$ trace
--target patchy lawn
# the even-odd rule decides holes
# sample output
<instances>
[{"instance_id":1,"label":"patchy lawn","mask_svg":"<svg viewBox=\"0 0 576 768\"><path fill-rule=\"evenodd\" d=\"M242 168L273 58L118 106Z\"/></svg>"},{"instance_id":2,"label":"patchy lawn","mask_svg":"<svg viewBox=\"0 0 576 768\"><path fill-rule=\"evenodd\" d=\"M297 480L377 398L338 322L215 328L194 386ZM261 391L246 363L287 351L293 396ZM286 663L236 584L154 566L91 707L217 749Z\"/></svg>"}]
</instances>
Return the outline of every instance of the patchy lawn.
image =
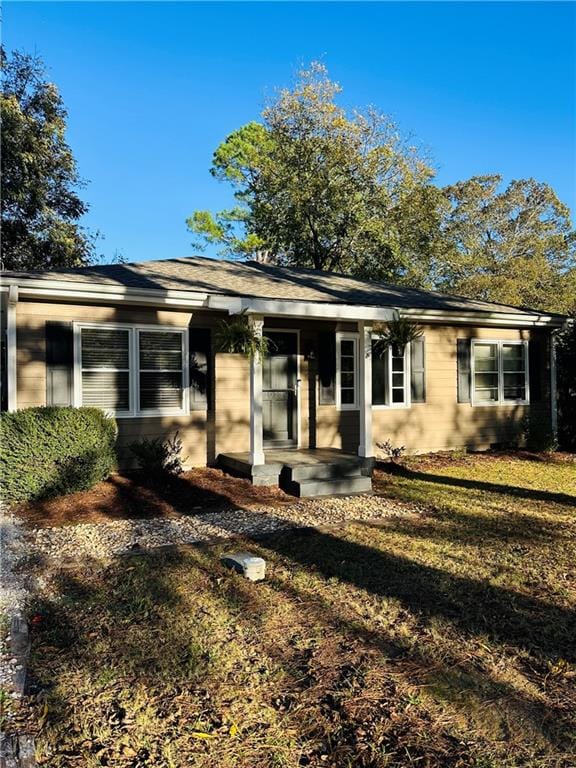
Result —
<instances>
[{"instance_id":1,"label":"patchy lawn","mask_svg":"<svg viewBox=\"0 0 576 768\"><path fill-rule=\"evenodd\" d=\"M576 466L570 460L556 463L511 457L465 457L458 460L426 458L406 461L395 473L376 472L375 489L381 493L430 505L431 513L317 531L296 531L245 544L268 560L268 580L255 585L220 567L217 557L232 544L216 544L118 561L107 567L92 562L53 574L44 599L32 608L41 617L34 626L32 658L33 692L15 721L37 731L39 765L54 767L83 766L242 768L314 766L465 768L573 768L576 749Z\"/></svg>"}]
</instances>

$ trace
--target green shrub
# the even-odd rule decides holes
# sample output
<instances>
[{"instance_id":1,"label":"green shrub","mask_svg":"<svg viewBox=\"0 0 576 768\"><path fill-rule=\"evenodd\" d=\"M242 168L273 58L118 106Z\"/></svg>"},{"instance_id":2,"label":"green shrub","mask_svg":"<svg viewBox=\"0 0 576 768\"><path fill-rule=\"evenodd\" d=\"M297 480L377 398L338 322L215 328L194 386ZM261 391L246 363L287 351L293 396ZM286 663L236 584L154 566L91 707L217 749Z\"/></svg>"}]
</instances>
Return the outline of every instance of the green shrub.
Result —
<instances>
[{"instance_id":1,"label":"green shrub","mask_svg":"<svg viewBox=\"0 0 576 768\"><path fill-rule=\"evenodd\" d=\"M173 439L162 440L161 438L147 439L131 443L128 447L136 459L140 468L148 475L155 477L165 474L180 475L183 471L181 454L182 448L182 443L177 431Z\"/></svg>"},{"instance_id":2,"label":"green shrub","mask_svg":"<svg viewBox=\"0 0 576 768\"><path fill-rule=\"evenodd\" d=\"M52 497L90 488L107 476L116 466L115 446L117 433L117 423L97 408L39 407L0 414L0 478L2 497L5 502L13 503Z\"/></svg>"}]
</instances>

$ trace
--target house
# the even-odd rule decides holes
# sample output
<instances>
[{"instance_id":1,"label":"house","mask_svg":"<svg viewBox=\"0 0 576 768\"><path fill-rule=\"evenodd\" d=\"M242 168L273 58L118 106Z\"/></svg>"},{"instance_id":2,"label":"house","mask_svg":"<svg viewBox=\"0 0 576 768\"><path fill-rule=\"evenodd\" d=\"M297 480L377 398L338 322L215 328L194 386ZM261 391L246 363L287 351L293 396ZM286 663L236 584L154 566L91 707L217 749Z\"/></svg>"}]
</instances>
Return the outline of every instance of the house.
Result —
<instances>
[{"instance_id":1,"label":"house","mask_svg":"<svg viewBox=\"0 0 576 768\"><path fill-rule=\"evenodd\" d=\"M2 281L2 315L5 328L5 408L51 405L98 406L117 416L120 448L139 438L181 434L188 465L212 465L216 462L259 483L281 483L294 494L365 490L370 479L363 474L383 440L414 453L463 448L480 449L518 441L526 426L556 429L553 333L564 324L561 316L315 271L264 264L193 257L52 271L40 274L4 273ZM214 333L219 323L243 312L256 332L272 339L271 349L263 360L214 351ZM419 323L424 335L401 350L389 348L383 357L371 354L374 326L401 317Z\"/></svg>"}]
</instances>

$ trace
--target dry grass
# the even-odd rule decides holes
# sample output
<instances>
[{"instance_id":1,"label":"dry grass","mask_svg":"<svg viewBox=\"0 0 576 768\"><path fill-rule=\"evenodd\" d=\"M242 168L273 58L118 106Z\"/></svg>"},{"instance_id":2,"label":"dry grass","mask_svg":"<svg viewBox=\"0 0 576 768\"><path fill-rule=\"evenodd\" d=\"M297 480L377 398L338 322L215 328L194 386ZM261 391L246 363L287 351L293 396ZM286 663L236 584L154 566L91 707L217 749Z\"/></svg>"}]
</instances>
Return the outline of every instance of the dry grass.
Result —
<instances>
[{"instance_id":1,"label":"dry grass","mask_svg":"<svg viewBox=\"0 0 576 768\"><path fill-rule=\"evenodd\" d=\"M137 768L256 768L272 766L393 767L556 768L573 766L576 747L576 619L576 470L574 464L533 461L529 459L468 457L455 461L410 460L394 474L376 473L377 491L430 504L431 514L313 532L297 531L247 545L267 559L270 571L265 583L253 584L219 567L222 544L124 560L107 567L91 564L54 574L45 600L33 608L42 618L35 630L32 660L35 688L20 719L36 730L39 763L52 768L110 766Z\"/></svg>"}]
</instances>

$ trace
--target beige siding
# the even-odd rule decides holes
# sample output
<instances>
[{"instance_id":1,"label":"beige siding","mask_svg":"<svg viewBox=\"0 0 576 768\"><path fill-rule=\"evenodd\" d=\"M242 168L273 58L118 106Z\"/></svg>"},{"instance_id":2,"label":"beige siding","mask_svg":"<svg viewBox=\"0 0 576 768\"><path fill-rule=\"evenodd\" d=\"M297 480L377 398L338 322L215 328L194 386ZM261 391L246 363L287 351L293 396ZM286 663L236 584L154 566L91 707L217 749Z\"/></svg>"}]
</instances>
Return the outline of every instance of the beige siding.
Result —
<instances>
[{"instance_id":1,"label":"beige siding","mask_svg":"<svg viewBox=\"0 0 576 768\"><path fill-rule=\"evenodd\" d=\"M492 444L515 439L525 418L549 420L548 402L532 406L476 406L457 403L456 338L527 339L530 332L511 329L429 326L425 329L427 402L407 409L373 409L373 431L375 443L389 439L394 445L404 445L410 453L465 447L485 448ZM119 419L119 445L124 449L129 442L145 437L164 437L179 432L189 464L200 465L213 462L218 453L247 451L249 447L249 362L239 355L217 354L214 363L214 408L208 413L204 410L192 411L189 416ZM213 326L221 316L217 313L111 307L20 301L17 308L18 407L46 405L45 326L46 320L140 323L180 326ZM266 319L265 328L291 328L300 330L299 374L300 378L300 447L333 447L352 452L357 450L359 435L359 411L339 411L333 406L318 405L316 362L308 359L310 350L317 352L319 330L338 327L333 323L325 322ZM353 330L353 325L347 324L341 330Z\"/></svg>"},{"instance_id":2,"label":"beige siding","mask_svg":"<svg viewBox=\"0 0 576 768\"><path fill-rule=\"evenodd\" d=\"M373 408L373 435L375 444L387 440L396 446L404 445L409 453L436 451L445 449L470 448L486 449L492 444L516 440L521 431L523 423L530 411L530 407L517 405L495 406L473 406L469 403L457 403L457 371L456 342L458 338L476 338L500 340L529 339L529 332L512 329L430 326L425 328L426 362L426 403L413 405L408 409Z\"/></svg>"},{"instance_id":3,"label":"beige siding","mask_svg":"<svg viewBox=\"0 0 576 768\"><path fill-rule=\"evenodd\" d=\"M206 314L201 322L186 311L157 310L137 307L119 309L112 307L19 301L17 308L18 408L46 405L45 326L46 321L119 322L125 323L156 324L180 327L214 322L213 316ZM128 453L126 447L130 442L145 438L173 436L177 430L183 443L183 454L188 465L205 465L207 461L207 411L193 411L187 416L168 416L118 419L120 458L122 463L127 463Z\"/></svg>"},{"instance_id":4,"label":"beige siding","mask_svg":"<svg viewBox=\"0 0 576 768\"><path fill-rule=\"evenodd\" d=\"M250 370L249 361L241 355L229 354L216 354L215 364L215 453L248 451L250 446L249 434L250 416Z\"/></svg>"}]
</instances>

